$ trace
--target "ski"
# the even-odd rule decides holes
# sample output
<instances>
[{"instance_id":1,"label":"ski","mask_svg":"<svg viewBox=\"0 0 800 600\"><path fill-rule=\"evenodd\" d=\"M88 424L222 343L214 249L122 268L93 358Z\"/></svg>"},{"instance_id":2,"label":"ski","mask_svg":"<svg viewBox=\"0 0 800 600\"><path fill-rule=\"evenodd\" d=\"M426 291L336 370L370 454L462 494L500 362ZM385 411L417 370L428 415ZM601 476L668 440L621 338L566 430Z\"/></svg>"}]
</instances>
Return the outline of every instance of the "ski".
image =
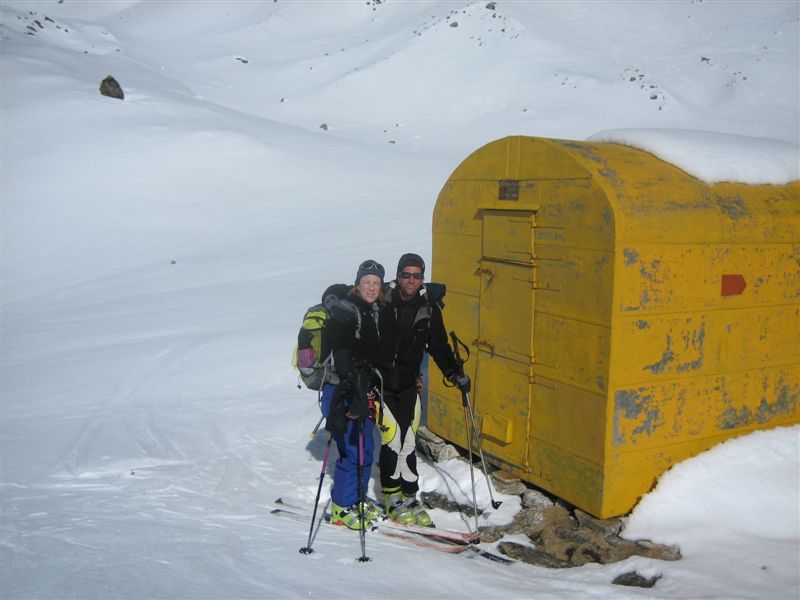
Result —
<instances>
[{"instance_id":1,"label":"ski","mask_svg":"<svg viewBox=\"0 0 800 600\"><path fill-rule=\"evenodd\" d=\"M390 539L404 541L414 545L441 552L455 554L463 552L469 549L469 545L463 545L437 541L419 536L412 533L404 533L387 529L383 529L375 528L370 532ZM273 515L287 518L306 524L310 523L311 513L301 512L295 510L284 508L276 508L270 511ZM329 515L323 515L319 522L324 525L343 531L350 531L346 528L338 525L333 525L330 521Z\"/></svg>"},{"instance_id":2,"label":"ski","mask_svg":"<svg viewBox=\"0 0 800 600\"><path fill-rule=\"evenodd\" d=\"M379 522L369 533L392 539L407 542L420 547L451 554L461 554L467 557L479 556L486 559L503 564L509 564L517 561L477 546L471 540L475 538L472 534L450 530L439 530L416 526L404 526L387 520ZM274 502L279 507L271 510L271 514L287 518L308 524L313 513L313 506L299 499L283 497ZM318 511L318 520L321 524L344 531L348 531L344 527L332 524L328 513L322 514ZM432 531L437 533L445 535L433 535Z\"/></svg>"},{"instance_id":3,"label":"ski","mask_svg":"<svg viewBox=\"0 0 800 600\"><path fill-rule=\"evenodd\" d=\"M409 533L413 533L421 536L445 540L463 545L476 543L480 537L475 533L432 527L424 527L416 525L405 525L386 519L377 523L377 526L382 529L390 529ZM277 499L275 503L284 507L292 508L310 513L313 513L313 504L304 501L300 499L288 496L284 496Z\"/></svg>"}]
</instances>

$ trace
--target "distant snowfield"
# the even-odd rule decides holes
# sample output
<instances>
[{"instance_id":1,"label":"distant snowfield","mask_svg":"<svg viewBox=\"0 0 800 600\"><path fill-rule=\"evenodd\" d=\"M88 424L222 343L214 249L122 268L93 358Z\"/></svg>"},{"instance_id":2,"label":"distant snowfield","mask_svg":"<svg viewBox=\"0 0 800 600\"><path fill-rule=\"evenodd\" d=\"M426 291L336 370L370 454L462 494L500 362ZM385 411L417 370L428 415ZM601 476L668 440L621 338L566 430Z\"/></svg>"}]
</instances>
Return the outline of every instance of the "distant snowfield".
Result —
<instances>
[{"instance_id":1,"label":"distant snowfield","mask_svg":"<svg viewBox=\"0 0 800 600\"><path fill-rule=\"evenodd\" d=\"M358 537L344 531L320 530L312 557L297 553L309 533L303 525L269 515L278 495L315 498L326 439L308 436L319 418L314 393L297 389L290 359L302 313L330 282L352 281L359 261L374 257L391 272L400 254L411 250L430 258L432 213L437 194L459 162L485 143L509 135L614 141L644 148L706 181L783 182L797 178L800 4L785 2L497 2L493 10L484 2L65 2L0 3L0 259L2 263L0 382L0 598L195 598L740 598L794 600L800 595L800 464L800 426L780 428L734 439L671 469L626 521L625 535L680 545L685 558L672 564L636 557L617 564L555 571L444 555L378 537L367 538L371 564L359 564ZM462 461L421 465L421 488L471 503L470 472ZM494 493L504 504L496 511L480 476L476 494L487 524L509 522L520 499ZM632 570L662 577L651 591L612 586L613 577ZM99 96L98 83L110 73L123 85L125 101ZM436 523L466 529L465 519L434 510Z\"/></svg>"}]
</instances>

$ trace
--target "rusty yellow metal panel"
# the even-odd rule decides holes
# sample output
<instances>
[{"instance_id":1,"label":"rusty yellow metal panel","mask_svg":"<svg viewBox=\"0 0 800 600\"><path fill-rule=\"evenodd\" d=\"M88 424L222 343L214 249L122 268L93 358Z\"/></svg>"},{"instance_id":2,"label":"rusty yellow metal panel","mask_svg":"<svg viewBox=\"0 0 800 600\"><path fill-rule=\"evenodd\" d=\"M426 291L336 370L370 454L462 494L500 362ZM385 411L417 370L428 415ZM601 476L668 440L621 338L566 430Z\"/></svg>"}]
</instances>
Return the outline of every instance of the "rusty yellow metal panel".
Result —
<instances>
[{"instance_id":1,"label":"rusty yellow metal panel","mask_svg":"<svg viewBox=\"0 0 800 600\"><path fill-rule=\"evenodd\" d=\"M663 447L691 438L713 438L733 429L756 429L760 425L770 422L774 425L789 424L796 420L797 385L799 369L791 368L764 368L710 376L623 387L614 392L611 448L620 452Z\"/></svg>"},{"instance_id":2,"label":"rusty yellow metal panel","mask_svg":"<svg viewBox=\"0 0 800 600\"><path fill-rule=\"evenodd\" d=\"M533 296L531 282L531 269L525 266L484 259L480 263L481 290L479 310L479 337L473 341L473 345L489 354L490 358L496 356L518 361L527 366L530 362L532 345ZM515 327L506 327L510 315L515 315Z\"/></svg>"},{"instance_id":3,"label":"rusty yellow metal panel","mask_svg":"<svg viewBox=\"0 0 800 600\"><path fill-rule=\"evenodd\" d=\"M530 264L533 257L533 238L531 234L534 224L533 211L504 210L486 210L481 213L482 225L482 257L513 263Z\"/></svg>"},{"instance_id":4,"label":"rusty yellow metal panel","mask_svg":"<svg viewBox=\"0 0 800 600\"><path fill-rule=\"evenodd\" d=\"M475 382L473 401L482 432L484 452L498 464L602 518L627 512L669 466L731 436L755 429L800 422L800 181L781 186L708 185L644 151L616 144L509 137L488 144L465 159L445 184L437 202L433 223L433 274L448 286L446 321L473 350L466 369ZM466 446L463 407L457 394L434 378L429 389L428 427L448 439Z\"/></svg>"},{"instance_id":5,"label":"rusty yellow metal panel","mask_svg":"<svg viewBox=\"0 0 800 600\"><path fill-rule=\"evenodd\" d=\"M473 407L481 416L479 430L483 440L483 450L501 457L503 461L518 468L524 464L526 455L530 409L529 378L529 369L521 363L502 357L494 356L482 351L477 354L477 375L474 395L476 399ZM500 388L492 384L501 379L505 382Z\"/></svg>"}]
</instances>

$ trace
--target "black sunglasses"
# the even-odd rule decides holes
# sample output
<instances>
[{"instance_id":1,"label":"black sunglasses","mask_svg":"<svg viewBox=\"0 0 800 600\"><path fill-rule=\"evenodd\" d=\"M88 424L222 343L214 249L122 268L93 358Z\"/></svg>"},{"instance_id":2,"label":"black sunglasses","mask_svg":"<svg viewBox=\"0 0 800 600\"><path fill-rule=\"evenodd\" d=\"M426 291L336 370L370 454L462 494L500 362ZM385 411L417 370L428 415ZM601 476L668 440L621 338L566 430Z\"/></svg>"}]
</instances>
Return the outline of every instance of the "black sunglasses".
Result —
<instances>
[{"instance_id":1,"label":"black sunglasses","mask_svg":"<svg viewBox=\"0 0 800 600\"><path fill-rule=\"evenodd\" d=\"M416 280L422 280L425 274L421 273L415 273L405 272L405 271L398 274L399 278L404 279L410 279L412 278Z\"/></svg>"}]
</instances>

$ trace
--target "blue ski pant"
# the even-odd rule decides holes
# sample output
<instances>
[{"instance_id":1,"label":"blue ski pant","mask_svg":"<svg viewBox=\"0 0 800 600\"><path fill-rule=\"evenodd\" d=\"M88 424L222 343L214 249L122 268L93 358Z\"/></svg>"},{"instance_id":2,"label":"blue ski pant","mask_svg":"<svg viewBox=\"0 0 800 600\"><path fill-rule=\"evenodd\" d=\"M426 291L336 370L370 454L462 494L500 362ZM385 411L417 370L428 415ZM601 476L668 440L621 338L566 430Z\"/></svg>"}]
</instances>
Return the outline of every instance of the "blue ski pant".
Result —
<instances>
[{"instance_id":1,"label":"blue ski pant","mask_svg":"<svg viewBox=\"0 0 800 600\"><path fill-rule=\"evenodd\" d=\"M331 493L331 500L340 506L349 506L358 502L362 493L367 494L374 454L374 440L373 435L375 424L374 419L367 418L362 420L348 420L346 431L342 434L334 435L339 455L334 467L333 486ZM323 386L321 408L323 415L327 416L336 386L327 383ZM359 485L359 469L362 473L361 485ZM363 457L359 448L363 442ZM360 428L363 420L363 436Z\"/></svg>"}]
</instances>

